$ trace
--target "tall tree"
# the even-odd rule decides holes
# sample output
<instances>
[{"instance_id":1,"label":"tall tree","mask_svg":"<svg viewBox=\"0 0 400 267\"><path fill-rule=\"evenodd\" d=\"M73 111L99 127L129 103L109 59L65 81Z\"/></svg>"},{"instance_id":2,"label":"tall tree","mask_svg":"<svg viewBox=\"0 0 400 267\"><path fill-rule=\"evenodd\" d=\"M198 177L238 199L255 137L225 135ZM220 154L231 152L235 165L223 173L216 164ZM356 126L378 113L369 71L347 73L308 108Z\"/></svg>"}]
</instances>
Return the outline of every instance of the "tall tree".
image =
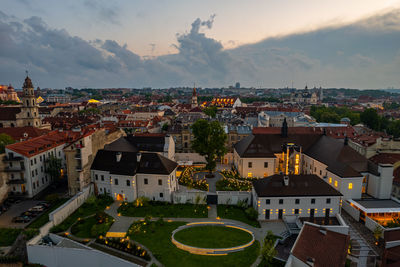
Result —
<instances>
[{"instance_id":1,"label":"tall tree","mask_svg":"<svg viewBox=\"0 0 400 267\"><path fill-rule=\"evenodd\" d=\"M5 146L11 144L15 142L15 140L10 136L4 133L1 133L0 136L0 153L4 153L5 151Z\"/></svg>"},{"instance_id":2,"label":"tall tree","mask_svg":"<svg viewBox=\"0 0 400 267\"><path fill-rule=\"evenodd\" d=\"M61 174L62 163L61 159L55 157L55 156L51 156L47 159L46 164L46 173L49 174L52 180L55 180L59 178Z\"/></svg>"},{"instance_id":3,"label":"tall tree","mask_svg":"<svg viewBox=\"0 0 400 267\"><path fill-rule=\"evenodd\" d=\"M212 118L215 118L216 117L217 109L215 106L212 106L205 108L203 111L205 114Z\"/></svg>"},{"instance_id":4,"label":"tall tree","mask_svg":"<svg viewBox=\"0 0 400 267\"><path fill-rule=\"evenodd\" d=\"M370 128L377 131L381 130L380 119L380 118L376 110L372 108L368 108L363 111L360 116L361 122L363 123Z\"/></svg>"},{"instance_id":5,"label":"tall tree","mask_svg":"<svg viewBox=\"0 0 400 267\"><path fill-rule=\"evenodd\" d=\"M209 121L201 119L195 122L192 126L192 130L194 137L192 147L196 152L205 157L207 162L206 169L211 173L215 169L216 165L216 157L222 157L226 154L227 150L225 144L227 139L227 135L222 127L218 121Z\"/></svg>"}]
</instances>

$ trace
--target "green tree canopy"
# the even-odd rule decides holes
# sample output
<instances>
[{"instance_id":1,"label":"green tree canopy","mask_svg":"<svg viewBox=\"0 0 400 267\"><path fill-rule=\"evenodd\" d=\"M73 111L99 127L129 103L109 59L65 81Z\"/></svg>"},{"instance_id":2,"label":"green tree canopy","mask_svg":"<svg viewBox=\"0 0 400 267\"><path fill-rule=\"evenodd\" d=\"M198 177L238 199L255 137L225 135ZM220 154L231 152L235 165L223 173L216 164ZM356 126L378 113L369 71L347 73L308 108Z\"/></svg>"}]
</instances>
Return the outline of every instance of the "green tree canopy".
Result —
<instances>
[{"instance_id":1,"label":"green tree canopy","mask_svg":"<svg viewBox=\"0 0 400 267\"><path fill-rule=\"evenodd\" d=\"M6 146L15 142L15 140L10 136L4 133L1 133L0 136L0 153L4 153L5 151L5 146Z\"/></svg>"},{"instance_id":2,"label":"green tree canopy","mask_svg":"<svg viewBox=\"0 0 400 267\"><path fill-rule=\"evenodd\" d=\"M370 128L377 131L381 130L381 120L376 110L372 108L368 108L363 111L360 116L361 122L363 123Z\"/></svg>"},{"instance_id":3,"label":"green tree canopy","mask_svg":"<svg viewBox=\"0 0 400 267\"><path fill-rule=\"evenodd\" d=\"M205 108L203 111L205 114L212 118L215 118L216 116L217 111L217 107L213 106L212 106Z\"/></svg>"},{"instance_id":4,"label":"green tree canopy","mask_svg":"<svg viewBox=\"0 0 400 267\"><path fill-rule=\"evenodd\" d=\"M60 177L61 173L62 163L61 159L55 157L55 156L52 155L47 159L46 164L46 173L49 174L52 179L53 180L57 179Z\"/></svg>"},{"instance_id":5,"label":"green tree canopy","mask_svg":"<svg viewBox=\"0 0 400 267\"><path fill-rule=\"evenodd\" d=\"M227 139L227 135L222 127L218 121L209 121L200 119L191 126L194 137L192 147L196 152L205 157L207 162L206 169L211 172L215 169L216 165L216 157L222 157L226 154L227 150L225 144Z\"/></svg>"}]
</instances>

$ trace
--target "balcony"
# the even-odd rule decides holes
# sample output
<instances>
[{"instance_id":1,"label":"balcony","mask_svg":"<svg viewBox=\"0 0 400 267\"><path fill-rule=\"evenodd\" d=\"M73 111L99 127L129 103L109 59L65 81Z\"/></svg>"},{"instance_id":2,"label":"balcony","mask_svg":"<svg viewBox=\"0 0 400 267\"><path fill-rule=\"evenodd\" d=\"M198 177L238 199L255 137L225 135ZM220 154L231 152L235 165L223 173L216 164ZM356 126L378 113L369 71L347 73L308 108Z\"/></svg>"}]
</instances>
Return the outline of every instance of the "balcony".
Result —
<instances>
[{"instance_id":1,"label":"balcony","mask_svg":"<svg viewBox=\"0 0 400 267\"><path fill-rule=\"evenodd\" d=\"M4 172L21 172L25 171L25 167L20 166L18 167L10 167L8 166L4 168Z\"/></svg>"},{"instance_id":2,"label":"balcony","mask_svg":"<svg viewBox=\"0 0 400 267\"><path fill-rule=\"evenodd\" d=\"M7 180L7 184L25 184L26 182L26 180L24 179L13 179L8 181Z\"/></svg>"},{"instance_id":3,"label":"balcony","mask_svg":"<svg viewBox=\"0 0 400 267\"><path fill-rule=\"evenodd\" d=\"M5 156L3 159L4 162L15 161L19 161L23 160L23 157L11 157Z\"/></svg>"}]
</instances>

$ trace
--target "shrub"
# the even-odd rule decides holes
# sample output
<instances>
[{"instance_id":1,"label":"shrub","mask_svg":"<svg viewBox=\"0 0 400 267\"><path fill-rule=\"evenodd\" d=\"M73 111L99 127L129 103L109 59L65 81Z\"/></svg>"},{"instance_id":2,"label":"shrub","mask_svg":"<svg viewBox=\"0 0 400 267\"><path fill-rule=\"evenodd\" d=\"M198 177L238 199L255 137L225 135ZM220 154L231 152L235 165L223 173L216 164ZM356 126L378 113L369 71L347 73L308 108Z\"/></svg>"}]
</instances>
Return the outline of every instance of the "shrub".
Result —
<instances>
[{"instance_id":1,"label":"shrub","mask_svg":"<svg viewBox=\"0 0 400 267\"><path fill-rule=\"evenodd\" d=\"M53 203L59 200L59 195L57 194L50 194L46 196L45 199L47 202Z\"/></svg>"},{"instance_id":2,"label":"shrub","mask_svg":"<svg viewBox=\"0 0 400 267\"><path fill-rule=\"evenodd\" d=\"M247 219L253 220L257 220L258 216L258 214L257 210L253 209L255 208L250 207L245 210L246 216L249 218Z\"/></svg>"},{"instance_id":3,"label":"shrub","mask_svg":"<svg viewBox=\"0 0 400 267\"><path fill-rule=\"evenodd\" d=\"M142 196L138 198L134 201L134 205L137 207L142 206L148 206L149 204L149 200L150 202L149 198Z\"/></svg>"},{"instance_id":4,"label":"shrub","mask_svg":"<svg viewBox=\"0 0 400 267\"><path fill-rule=\"evenodd\" d=\"M239 200L237 201L237 205L239 208L246 209L248 208L248 204L247 199L243 200Z\"/></svg>"},{"instance_id":5,"label":"shrub","mask_svg":"<svg viewBox=\"0 0 400 267\"><path fill-rule=\"evenodd\" d=\"M91 236L96 237L101 235L105 235L105 234L108 230L108 224L104 223L102 224L96 224L92 226L91 231Z\"/></svg>"}]
</instances>

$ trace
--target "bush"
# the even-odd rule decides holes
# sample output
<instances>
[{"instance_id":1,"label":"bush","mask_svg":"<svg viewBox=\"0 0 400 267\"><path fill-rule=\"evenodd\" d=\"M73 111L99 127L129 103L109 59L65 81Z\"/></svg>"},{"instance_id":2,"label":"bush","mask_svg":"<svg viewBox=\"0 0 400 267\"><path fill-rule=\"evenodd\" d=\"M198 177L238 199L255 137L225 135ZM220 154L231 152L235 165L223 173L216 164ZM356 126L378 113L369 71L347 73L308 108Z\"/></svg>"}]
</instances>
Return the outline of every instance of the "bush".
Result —
<instances>
[{"instance_id":1,"label":"bush","mask_svg":"<svg viewBox=\"0 0 400 267\"><path fill-rule=\"evenodd\" d=\"M247 219L253 220L257 220L258 216L258 214L257 210L253 209L255 208L250 207L245 210L246 216L249 218Z\"/></svg>"},{"instance_id":2,"label":"bush","mask_svg":"<svg viewBox=\"0 0 400 267\"><path fill-rule=\"evenodd\" d=\"M105 223L103 224L97 224L92 226L91 231L91 235L92 237L96 237L101 235L105 235L109 228L109 225Z\"/></svg>"},{"instance_id":3,"label":"bush","mask_svg":"<svg viewBox=\"0 0 400 267\"><path fill-rule=\"evenodd\" d=\"M47 202L54 203L58 201L59 199L59 195L57 194L50 194L46 196L45 199Z\"/></svg>"},{"instance_id":4,"label":"bush","mask_svg":"<svg viewBox=\"0 0 400 267\"><path fill-rule=\"evenodd\" d=\"M243 200L239 200L237 201L237 205L239 208L246 209L248 208L248 204L247 199Z\"/></svg>"},{"instance_id":5,"label":"bush","mask_svg":"<svg viewBox=\"0 0 400 267\"><path fill-rule=\"evenodd\" d=\"M150 199L146 197L142 196L138 198L134 201L134 205L137 207L141 206L145 206L145 207L149 205L149 203Z\"/></svg>"}]
</instances>

